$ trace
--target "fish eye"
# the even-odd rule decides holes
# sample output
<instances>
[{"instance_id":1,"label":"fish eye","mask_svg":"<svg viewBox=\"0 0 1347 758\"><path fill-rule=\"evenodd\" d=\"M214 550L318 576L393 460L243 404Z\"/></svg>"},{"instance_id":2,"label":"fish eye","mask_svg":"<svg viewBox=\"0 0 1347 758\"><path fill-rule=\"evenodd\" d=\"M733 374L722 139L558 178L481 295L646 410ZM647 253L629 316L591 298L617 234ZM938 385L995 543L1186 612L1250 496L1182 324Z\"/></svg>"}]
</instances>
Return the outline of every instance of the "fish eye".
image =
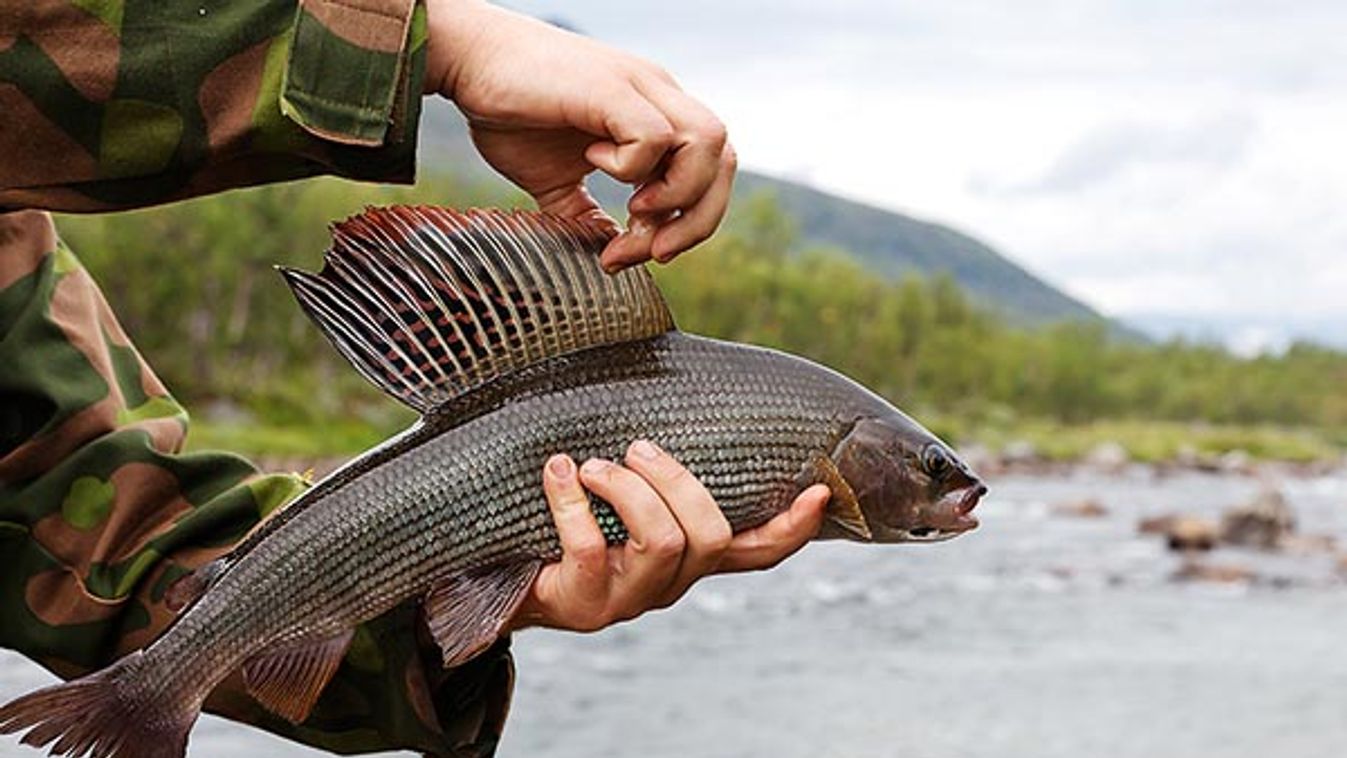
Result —
<instances>
[{"instance_id":1,"label":"fish eye","mask_svg":"<svg viewBox=\"0 0 1347 758\"><path fill-rule=\"evenodd\" d=\"M933 444L927 446L922 454L922 465L925 472L931 477L936 479L943 478L952 469L952 464L948 456L941 446Z\"/></svg>"}]
</instances>

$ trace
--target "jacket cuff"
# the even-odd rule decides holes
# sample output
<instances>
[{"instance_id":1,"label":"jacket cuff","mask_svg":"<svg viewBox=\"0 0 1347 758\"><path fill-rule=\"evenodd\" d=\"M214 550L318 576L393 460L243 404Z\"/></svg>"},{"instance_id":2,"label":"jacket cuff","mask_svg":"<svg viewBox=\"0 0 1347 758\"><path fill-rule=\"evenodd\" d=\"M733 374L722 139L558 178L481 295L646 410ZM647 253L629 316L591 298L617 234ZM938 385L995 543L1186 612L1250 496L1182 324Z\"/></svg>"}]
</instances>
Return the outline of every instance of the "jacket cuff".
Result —
<instances>
[{"instance_id":1,"label":"jacket cuff","mask_svg":"<svg viewBox=\"0 0 1347 758\"><path fill-rule=\"evenodd\" d=\"M299 0L280 99L281 113L310 133L337 143L370 147L415 140L417 119L408 110L418 110L425 56L414 54L425 45L425 8L415 0Z\"/></svg>"}]
</instances>

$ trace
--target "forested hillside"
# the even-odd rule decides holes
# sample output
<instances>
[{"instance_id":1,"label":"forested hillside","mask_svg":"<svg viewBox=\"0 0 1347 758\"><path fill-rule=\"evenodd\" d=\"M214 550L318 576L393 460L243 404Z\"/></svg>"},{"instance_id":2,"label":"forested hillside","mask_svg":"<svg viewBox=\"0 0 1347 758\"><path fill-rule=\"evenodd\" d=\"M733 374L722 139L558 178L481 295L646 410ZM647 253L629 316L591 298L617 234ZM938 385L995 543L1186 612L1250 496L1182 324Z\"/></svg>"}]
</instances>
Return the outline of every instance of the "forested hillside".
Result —
<instances>
[{"instance_id":1,"label":"forested hillside","mask_svg":"<svg viewBox=\"0 0 1347 758\"><path fill-rule=\"evenodd\" d=\"M976 304L950 276L881 278L850 256L800 240L799 225L769 195L737 201L724 230L700 250L656 271L681 326L690 331L785 349L826 363L870 386L958 440L1043 421L1070 426L1110 419L1313 428L1342 444L1347 423L1347 355L1299 345L1283 356L1241 360L1213 347L1175 343L1151 345L1116 339L1102 322L1076 322L1035 329L1020 327ZM521 199L497 182L479 185L428 180L414 190L321 180L243 191L136 213L60 218L59 229L105 290L133 338L188 408L246 429L261 426L284 429L296 450L359 448L410 418L345 366L297 307L272 266L279 262L316 269L328 240L327 224L370 204L432 200L451 205L506 205Z\"/></svg>"}]
</instances>

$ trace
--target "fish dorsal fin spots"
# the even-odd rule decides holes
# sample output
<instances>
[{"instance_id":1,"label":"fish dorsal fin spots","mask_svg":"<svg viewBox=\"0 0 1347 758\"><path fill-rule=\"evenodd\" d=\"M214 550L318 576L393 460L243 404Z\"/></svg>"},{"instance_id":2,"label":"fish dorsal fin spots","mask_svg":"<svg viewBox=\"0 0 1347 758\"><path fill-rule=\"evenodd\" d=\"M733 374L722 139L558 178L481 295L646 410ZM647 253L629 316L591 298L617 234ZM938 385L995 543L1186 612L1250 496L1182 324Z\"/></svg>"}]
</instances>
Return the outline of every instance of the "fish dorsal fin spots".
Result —
<instances>
[{"instance_id":1,"label":"fish dorsal fin spots","mask_svg":"<svg viewBox=\"0 0 1347 758\"><path fill-rule=\"evenodd\" d=\"M304 722L326 686L337 671L354 635L353 628L332 637L314 641L303 641L259 654L248 660L243 667L243 676L246 689L264 707L295 724Z\"/></svg>"},{"instance_id":2,"label":"fish dorsal fin spots","mask_svg":"<svg viewBox=\"0 0 1347 758\"><path fill-rule=\"evenodd\" d=\"M474 570L441 579L431 588L424 601L424 610L428 629L441 650L445 668L460 665L479 654L496 641L524 599L541 567L539 561L524 561L508 565Z\"/></svg>"},{"instance_id":3,"label":"fish dorsal fin spots","mask_svg":"<svg viewBox=\"0 0 1347 758\"><path fill-rule=\"evenodd\" d=\"M374 208L335 225L324 267L318 274L281 268L301 306L342 354L372 383L423 413L495 378L538 361L590 347L651 337L674 329L674 322L649 272L639 265L612 276L602 271L598 258L609 237L589 225L547 214L520 211L474 210L463 212L428 206Z\"/></svg>"}]
</instances>

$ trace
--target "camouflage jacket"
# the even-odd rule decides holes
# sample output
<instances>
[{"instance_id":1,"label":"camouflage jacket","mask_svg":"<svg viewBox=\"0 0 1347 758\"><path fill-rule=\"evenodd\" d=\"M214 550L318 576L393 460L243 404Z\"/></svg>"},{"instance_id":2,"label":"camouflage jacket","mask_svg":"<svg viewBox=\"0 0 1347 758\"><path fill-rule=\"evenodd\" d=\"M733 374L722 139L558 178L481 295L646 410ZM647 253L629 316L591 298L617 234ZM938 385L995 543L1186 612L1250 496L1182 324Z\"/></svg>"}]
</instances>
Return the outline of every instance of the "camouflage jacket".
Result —
<instances>
[{"instance_id":1,"label":"camouflage jacket","mask_svg":"<svg viewBox=\"0 0 1347 758\"><path fill-rule=\"evenodd\" d=\"M412 179L424 65L425 13L413 0L299 0L253 0L249 2L84 0L0 0L0 210L30 207L72 211L95 211L141 206L235 187L329 173L355 179L405 183Z\"/></svg>"},{"instance_id":2,"label":"camouflage jacket","mask_svg":"<svg viewBox=\"0 0 1347 758\"><path fill-rule=\"evenodd\" d=\"M308 485L298 474L264 474L239 456L220 452L182 453L188 418L123 333L94 282L57 236L49 215L23 207L87 211L138 206L251 184L323 173L380 181L410 181L424 57L424 11L409 0L314 0L235 3L99 0L0 0L0 212L0 243L0 645L20 651L64 677L81 675L149 642L172 619L161 598L173 579L224 552L253 526ZM205 708L309 744L345 753L404 748L436 755L491 755L506 717L514 675L507 641L462 668L444 671L418 620L418 609L407 605L361 627L343 665L308 720L297 727L260 709L234 676L219 687Z\"/></svg>"}]
</instances>

